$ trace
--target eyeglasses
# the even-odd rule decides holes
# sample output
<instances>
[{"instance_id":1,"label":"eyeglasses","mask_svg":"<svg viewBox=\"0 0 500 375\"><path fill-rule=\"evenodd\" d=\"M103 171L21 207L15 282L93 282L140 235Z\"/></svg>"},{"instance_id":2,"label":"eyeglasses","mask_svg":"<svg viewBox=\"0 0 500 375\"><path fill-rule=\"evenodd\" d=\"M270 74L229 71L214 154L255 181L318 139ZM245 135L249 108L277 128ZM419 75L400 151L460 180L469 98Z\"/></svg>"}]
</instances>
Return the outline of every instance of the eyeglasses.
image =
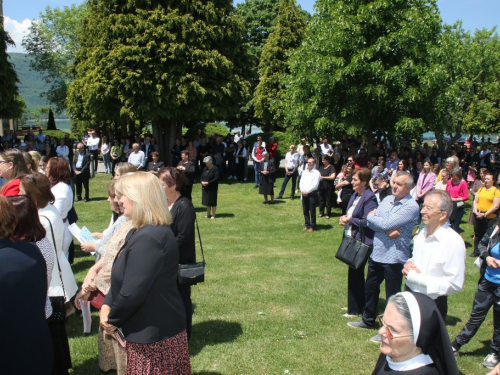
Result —
<instances>
[{"instance_id":1,"label":"eyeglasses","mask_svg":"<svg viewBox=\"0 0 500 375\"><path fill-rule=\"evenodd\" d=\"M4 160L0 160L0 164L5 163L9 163L9 161Z\"/></svg>"},{"instance_id":2,"label":"eyeglasses","mask_svg":"<svg viewBox=\"0 0 500 375\"><path fill-rule=\"evenodd\" d=\"M379 315L378 318L379 324L383 327L385 328L387 337L391 340L399 338L408 337L414 336L412 335L414 334L404 335L394 335L391 330L385 323L383 319L383 315Z\"/></svg>"}]
</instances>

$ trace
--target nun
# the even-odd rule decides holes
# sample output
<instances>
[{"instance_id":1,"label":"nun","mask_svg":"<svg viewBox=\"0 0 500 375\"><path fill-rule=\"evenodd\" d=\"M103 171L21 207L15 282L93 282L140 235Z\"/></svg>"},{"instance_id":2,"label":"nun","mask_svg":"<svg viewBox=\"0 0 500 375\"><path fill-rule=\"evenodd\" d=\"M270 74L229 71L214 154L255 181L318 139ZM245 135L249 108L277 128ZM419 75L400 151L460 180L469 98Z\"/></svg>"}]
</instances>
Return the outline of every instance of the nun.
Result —
<instances>
[{"instance_id":1,"label":"nun","mask_svg":"<svg viewBox=\"0 0 500 375\"><path fill-rule=\"evenodd\" d=\"M380 349L381 353L372 375L396 374L407 375L458 375L459 373L445 324L434 301L429 297L420 293L402 292L390 297L383 316L379 316L380 328L379 333L382 338Z\"/></svg>"}]
</instances>

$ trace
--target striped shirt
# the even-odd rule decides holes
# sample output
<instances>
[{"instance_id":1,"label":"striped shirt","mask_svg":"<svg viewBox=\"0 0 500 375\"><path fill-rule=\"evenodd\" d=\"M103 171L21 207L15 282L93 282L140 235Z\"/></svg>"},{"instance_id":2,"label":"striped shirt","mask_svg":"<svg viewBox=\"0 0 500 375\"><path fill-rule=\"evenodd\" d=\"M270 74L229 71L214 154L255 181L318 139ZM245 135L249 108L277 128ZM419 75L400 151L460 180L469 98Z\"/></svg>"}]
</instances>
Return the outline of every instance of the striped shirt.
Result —
<instances>
[{"instance_id":1,"label":"striped shirt","mask_svg":"<svg viewBox=\"0 0 500 375\"><path fill-rule=\"evenodd\" d=\"M376 214L369 215L367 219L368 227L375 231L373 243L373 250L371 255L371 259L376 262L387 264L401 263L404 264L409 259L409 248L413 230L418 220L419 214L419 207L415 200L409 195L397 202L394 201L395 197L392 195L386 197L378 206ZM390 239L385 232L389 230L394 230L398 228L402 229L401 235L396 239Z\"/></svg>"}]
</instances>

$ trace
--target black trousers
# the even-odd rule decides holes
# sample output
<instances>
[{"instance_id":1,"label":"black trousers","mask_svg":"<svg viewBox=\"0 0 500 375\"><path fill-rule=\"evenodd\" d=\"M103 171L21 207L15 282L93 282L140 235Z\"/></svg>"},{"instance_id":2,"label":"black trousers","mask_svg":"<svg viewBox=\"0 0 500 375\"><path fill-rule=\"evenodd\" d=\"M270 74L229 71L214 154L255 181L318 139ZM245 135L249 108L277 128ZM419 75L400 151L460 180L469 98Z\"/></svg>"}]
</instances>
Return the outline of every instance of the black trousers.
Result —
<instances>
[{"instance_id":1,"label":"black trousers","mask_svg":"<svg viewBox=\"0 0 500 375\"><path fill-rule=\"evenodd\" d=\"M192 193L193 185L191 184L186 184L182 186L181 190L181 194L188 198L191 202L192 200Z\"/></svg>"},{"instance_id":2,"label":"black trousers","mask_svg":"<svg viewBox=\"0 0 500 375\"><path fill-rule=\"evenodd\" d=\"M305 223L305 227L315 229L316 225L316 209L318 205L318 195L316 190L307 194L307 196L302 196L302 200L303 212Z\"/></svg>"},{"instance_id":3,"label":"black trousers","mask_svg":"<svg viewBox=\"0 0 500 375\"><path fill-rule=\"evenodd\" d=\"M358 315L362 314L365 306L365 266L364 266L357 270L349 267L348 272L348 314L354 315Z\"/></svg>"},{"instance_id":4,"label":"black trousers","mask_svg":"<svg viewBox=\"0 0 500 375\"><path fill-rule=\"evenodd\" d=\"M82 173L75 176L76 194L79 200L82 196L82 184L85 190L85 199L89 200L89 181L90 177L88 172Z\"/></svg>"},{"instance_id":5,"label":"black trousers","mask_svg":"<svg viewBox=\"0 0 500 375\"><path fill-rule=\"evenodd\" d=\"M493 337L491 343L491 353L500 353L500 285L492 283L483 276L478 285L475 296L470 317L468 321L460 333L456 337L453 343L455 347L459 348L470 341L474 336L485 319L490 308L493 306L494 311L493 318L493 328L494 326Z\"/></svg>"},{"instance_id":6,"label":"black trousers","mask_svg":"<svg viewBox=\"0 0 500 375\"><path fill-rule=\"evenodd\" d=\"M474 236L475 234L474 243L474 252L478 254L478 247L479 243L486 233L488 229L496 223L497 219L497 218L488 219L486 218L477 218L474 214Z\"/></svg>"},{"instance_id":7,"label":"black trousers","mask_svg":"<svg viewBox=\"0 0 500 375\"><path fill-rule=\"evenodd\" d=\"M386 301L393 295L401 292L401 288L403 275L402 272L404 265L400 263L388 264L376 262L370 259L368 265L368 271L365 285L366 297L365 311L364 311L362 319L365 324L372 326L376 323L377 312L381 284L385 279Z\"/></svg>"},{"instance_id":8,"label":"black trousers","mask_svg":"<svg viewBox=\"0 0 500 375\"><path fill-rule=\"evenodd\" d=\"M97 149L95 150L90 150L90 152L93 156L94 169L94 173L97 173L98 165L98 160L99 150Z\"/></svg>"},{"instance_id":9,"label":"black trousers","mask_svg":"<svg viewBox=\"0 0 500 375\"><path fill-rule=\"evenodd\" d=\"M325 213L325 207L326 209L326 216L331 216L331 211L332 207L331 203L332 199L332 190L326 189L320 189L319 191L318 189L319 205L319 211L320 215L324 215Z\"/></svg>"},{"instance_id":10,"label":"black trousers","mask_svg":"<svg viewBox=\"0 0 500 375\"><path fill-rule=\"evenodd\" d=\"M235 164L235 168L236 170L235 174L237 178L237 181L242 182L244 179L245 166L245 162L244 159L239 158L238 163Z\"/></svg>"},{"instance_id":11,"label":"black trousers","mask_svg":"<svg viewBox=\"0 0 500 375\"><path fill-rule=\"evenodd\" d=\"M188 341L190 339L191 335L192 327L192 323L193 307L191 299L191 286L187 285L178 285L178 289L184 304L186 315L186 328Z\"/></svg>"}]
</instances>

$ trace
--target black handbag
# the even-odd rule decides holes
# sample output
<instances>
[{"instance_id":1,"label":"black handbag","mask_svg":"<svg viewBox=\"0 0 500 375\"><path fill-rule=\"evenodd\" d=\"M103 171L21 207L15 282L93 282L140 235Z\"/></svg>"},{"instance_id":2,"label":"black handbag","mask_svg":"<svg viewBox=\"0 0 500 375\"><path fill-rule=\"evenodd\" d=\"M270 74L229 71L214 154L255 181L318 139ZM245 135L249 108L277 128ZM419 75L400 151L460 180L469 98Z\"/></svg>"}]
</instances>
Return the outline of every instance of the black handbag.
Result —
<instances>
[{"instance_id":1,"label":"black handbag","mask_svg":"<svg viewBox=\"0 0 500 375\"><path fill-rule=\"evenodd\" d=\"M335 257L350 267L357 270L358 269L363 268L370 255L372 250L372 246L364 244L364 237L363 228L361 224L359 227L360 240L355 239L355 235L353 236L344 236L344 237L338 249Z\"/></svg>"},{"instance_id":2,"label":"black handbag","mask_svg":"<svg viewBox=\"0 0 500 375\"><path fill-rule=\"evenodd\" d=\"M202 254L203 261L192 264L179 264L178 277L178 284L183 286L194 285L199 283L204 282L205 266L205 261L201 238L197 221L195 216L195 221L201 250Z\"/></svg>"}]
</instances>

